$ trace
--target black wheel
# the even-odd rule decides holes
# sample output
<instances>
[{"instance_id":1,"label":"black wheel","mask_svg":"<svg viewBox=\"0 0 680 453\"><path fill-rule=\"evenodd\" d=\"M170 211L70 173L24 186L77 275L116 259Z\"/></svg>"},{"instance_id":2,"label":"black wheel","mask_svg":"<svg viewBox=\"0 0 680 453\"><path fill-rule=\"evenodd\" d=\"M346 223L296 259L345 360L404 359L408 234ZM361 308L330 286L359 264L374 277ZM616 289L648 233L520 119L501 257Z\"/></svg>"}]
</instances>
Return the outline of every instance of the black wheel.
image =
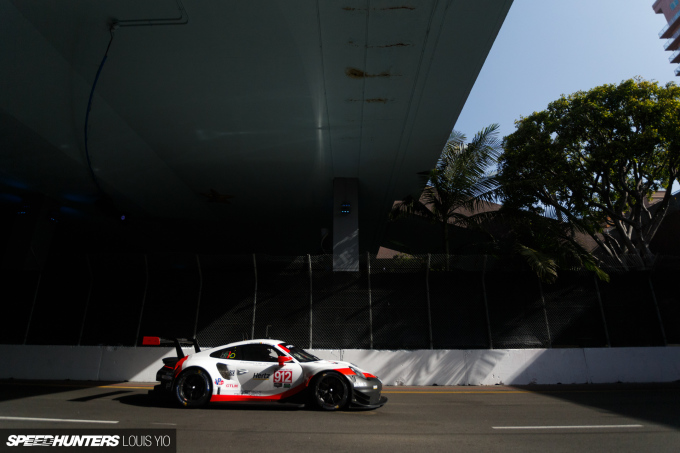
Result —
<instances>
[{"instance_id":1,"label":"black wheel","mask_svg":"<svg viewBox=\"0 0 680 453\"><path fill-rule=\"evenodd\" d=\"M174 391L175 398L182 407L199 407L205 405L209 400L212 394L212 384L208 373L201 369L195 368L190 368L179 375L179 377L175 380Z\"/></svg>"},{"instance_id":2,"label":"black wheel","mask_svg":"<svg viewBox=\"0 0 680 453\"><path fill-rule=\"evenodd\" d=\"M331 372L326 372L321 374L315 379L311 389L311 399L312 405L318 409L331 411L344 408L348 402L349 398L349 388L344 378L339 374Z\"/></svg>"}]
</instances>

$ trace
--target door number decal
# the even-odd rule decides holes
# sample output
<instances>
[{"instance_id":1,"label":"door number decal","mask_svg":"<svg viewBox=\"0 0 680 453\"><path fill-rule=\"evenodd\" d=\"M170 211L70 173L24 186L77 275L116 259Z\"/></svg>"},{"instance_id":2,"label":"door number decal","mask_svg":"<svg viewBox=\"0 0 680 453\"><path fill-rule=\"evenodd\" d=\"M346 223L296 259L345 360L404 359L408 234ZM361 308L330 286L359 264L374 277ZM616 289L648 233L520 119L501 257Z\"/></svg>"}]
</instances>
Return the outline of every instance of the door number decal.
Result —
<instances>
[{"instance_id":1,"label":"door number decal","mask_svg":"<svg viewBox=\"0 0 680 453\"><path fill-rule=\"evenodd\" d=\"M292 383L293 371L291 370L279 370L274 373L274 383Z\"/></svg>"}]
</instances>

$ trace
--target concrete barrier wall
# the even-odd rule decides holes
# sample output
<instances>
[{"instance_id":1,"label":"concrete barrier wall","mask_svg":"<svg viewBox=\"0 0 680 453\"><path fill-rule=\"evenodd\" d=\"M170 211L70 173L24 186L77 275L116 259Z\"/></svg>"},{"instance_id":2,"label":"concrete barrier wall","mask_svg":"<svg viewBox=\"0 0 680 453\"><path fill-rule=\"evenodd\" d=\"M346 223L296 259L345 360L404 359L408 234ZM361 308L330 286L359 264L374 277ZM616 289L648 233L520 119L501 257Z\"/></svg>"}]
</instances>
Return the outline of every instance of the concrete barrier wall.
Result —
<instances>
[{"instance_id":1,"label":"concrete barrier wall","mask_svg":"<svg viewBox=\"0 0 680 453\"><path fill-rule=\"evenodd\" d=\"M671 382L680 380L680 347L642 347L638 348L482 350L419 350L415 351L353 350L309 350L314 354L324 359L348 361L379 376L386 385L506 385L640 382ZM0 379L54 379L155 382L155 373L162 365L161 358L175 355L174 348L70 346L38 346L0 345L1 368ZM193 350L187 347L186 354Z\"/></svg>"}]
</instances>

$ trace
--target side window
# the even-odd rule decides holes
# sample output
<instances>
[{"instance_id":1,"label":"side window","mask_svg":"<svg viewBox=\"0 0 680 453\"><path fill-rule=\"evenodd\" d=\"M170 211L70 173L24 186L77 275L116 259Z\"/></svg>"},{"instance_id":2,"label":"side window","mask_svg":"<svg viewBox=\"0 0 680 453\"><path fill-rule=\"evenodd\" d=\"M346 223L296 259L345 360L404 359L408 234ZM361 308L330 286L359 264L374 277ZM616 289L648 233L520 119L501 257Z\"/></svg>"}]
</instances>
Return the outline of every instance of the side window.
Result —
<instances>
[{"instance_id":1,"label":"side window","mask_svg":"<svg viewBox=\"0 0 680 453\"><path fill-rule=\"evenodd\" d=\"M241 347L243 351L241 360L263 362L277 362L280 354L274 347L263 344L255 344L251 345L245 345Z\"/></svg>"},{"instance_id":2,"label":"side window","mask_svg":"<svg viewBox=\"0 0 680 453\"><path fill-rule=\"evenodd\" d=\"M241 355L242 355L241 350L243 348L237 347L233 347L229 348L225 348L214 352L209 355L214 358L223 359L242 360Z\"/></svg>"}]
</instances>

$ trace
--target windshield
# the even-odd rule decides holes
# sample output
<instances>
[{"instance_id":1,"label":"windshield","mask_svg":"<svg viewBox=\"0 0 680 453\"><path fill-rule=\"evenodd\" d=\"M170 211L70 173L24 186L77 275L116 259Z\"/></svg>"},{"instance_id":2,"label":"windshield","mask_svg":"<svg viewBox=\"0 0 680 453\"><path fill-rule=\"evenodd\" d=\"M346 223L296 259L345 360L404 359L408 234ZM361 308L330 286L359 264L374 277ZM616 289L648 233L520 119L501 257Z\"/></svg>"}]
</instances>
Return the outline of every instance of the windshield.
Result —
<instances>
[{"instance_id":1,"label":"windshield","mask_svg":"<svg viewBox=\"0 0 680 453\"><path fill-rule=\"evenodd\" d=\"M294 357L297 361L302 363L305 362L312 362L322 360L317 357L311 354L304 350L293 345L285 345L285 348L289 351L290 355Z\"/></svg>"}]
</instances>

